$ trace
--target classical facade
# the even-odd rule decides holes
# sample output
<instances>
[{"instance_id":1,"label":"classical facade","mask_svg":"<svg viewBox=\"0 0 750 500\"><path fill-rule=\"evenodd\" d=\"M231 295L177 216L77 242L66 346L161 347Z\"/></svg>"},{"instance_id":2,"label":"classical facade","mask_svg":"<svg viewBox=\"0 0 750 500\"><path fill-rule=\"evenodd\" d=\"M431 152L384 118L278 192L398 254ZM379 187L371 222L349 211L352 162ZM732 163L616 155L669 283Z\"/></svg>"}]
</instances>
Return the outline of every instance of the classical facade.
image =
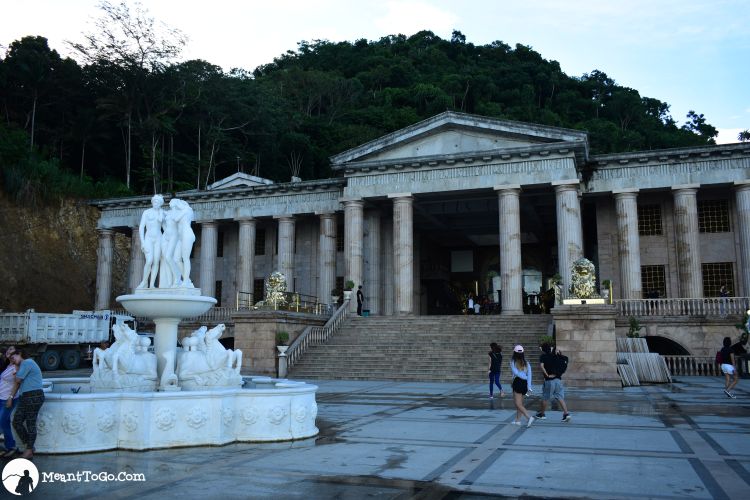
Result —
<instances>
[{"instance_id":1,"label":"classical facade","mask_svg":"<svg viewBox=\"0 0 750 500\"><path fill-rule=\"evenodd\" d=\"M203 294L217 297L225 305L233 305L238 291L252 293L260 300L263 279L276 269L288 276L289 289L329 303L332 291L348 279L362 285L370 314L387 315L447 314L456 312L458 295L471 292L497 302L502 314L522 314L536 307L552 276L559 273L567 282L571 263L583 255L596 264L600 280L612 280L615 298L715 296L724 284L734 296L750 296L750 143L590 156L586 132L445 112L330 158L336 177L331 179L277 183L238 173L204 190L177 193L195 209L197 240L193 257L193 281ZM101 212L96 308L112 306L112 236L117 231L132 236L129 288L141 282L143 263L137 227L148 196L94 201Z\"/></svg>"}]
</instances>

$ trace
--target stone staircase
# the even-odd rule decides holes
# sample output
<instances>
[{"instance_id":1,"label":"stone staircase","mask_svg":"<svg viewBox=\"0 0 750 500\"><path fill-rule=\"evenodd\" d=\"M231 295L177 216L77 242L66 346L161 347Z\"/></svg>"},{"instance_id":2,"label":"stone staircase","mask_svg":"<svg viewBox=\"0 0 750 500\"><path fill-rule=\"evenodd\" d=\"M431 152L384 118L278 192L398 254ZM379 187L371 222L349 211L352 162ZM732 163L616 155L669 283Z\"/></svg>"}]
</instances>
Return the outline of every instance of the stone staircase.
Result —
<instances>
[{"instance_id":1,"label":"stone staircase","mask_svg":"<svg viewBox=\"0 0 750 500\"><path fill-rule=\"evenodd\" d=\"M349 317L339 331L325 343L310 347L290 373L290 379L327 379L474 382L487 380L489 343L495 341L503 348L502 382L507 392L506 382L510 379L509 363L514 345L522 344L533 367L533 384L540 380L538 365L540 336L547 334L547 328L552 319L550 315L525 315L517 316L484 315L478 316L425 316L405 318L401 317Z\"/></svg>"}]
</instances>

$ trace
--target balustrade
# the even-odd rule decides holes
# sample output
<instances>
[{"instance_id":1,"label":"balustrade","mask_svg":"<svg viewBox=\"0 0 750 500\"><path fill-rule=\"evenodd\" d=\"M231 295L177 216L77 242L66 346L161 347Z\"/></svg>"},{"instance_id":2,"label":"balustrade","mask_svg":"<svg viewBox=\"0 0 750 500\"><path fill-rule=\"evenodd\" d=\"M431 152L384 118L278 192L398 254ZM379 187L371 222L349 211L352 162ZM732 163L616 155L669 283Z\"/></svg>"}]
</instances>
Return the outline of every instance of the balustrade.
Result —
<instances>
[{"instance_id":1,"label":"balustrade","mask_svg":"<svg viewBox=\"0 0 750 500\"><path fill-rule=\"evenodd\" d=\"M750 306L750 297L714 297L712 298L675 298L653 299L619 299L614 301L617 307L618 314L622 316L704 316L723 317L731 315L743 316Z\"/></svg>"}]
</instances>

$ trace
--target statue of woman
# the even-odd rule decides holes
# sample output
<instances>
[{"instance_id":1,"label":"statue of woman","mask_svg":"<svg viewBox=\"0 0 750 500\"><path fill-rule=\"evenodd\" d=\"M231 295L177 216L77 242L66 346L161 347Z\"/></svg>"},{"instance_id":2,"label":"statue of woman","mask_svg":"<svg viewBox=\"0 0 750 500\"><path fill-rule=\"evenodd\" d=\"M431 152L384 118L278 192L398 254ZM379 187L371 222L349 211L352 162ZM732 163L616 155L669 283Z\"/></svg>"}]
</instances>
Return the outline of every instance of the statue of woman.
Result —
<instances>
[{"instance_id":1,"label":"statue of woman","mask_svg":"<svg viewBox=\"0 0 750 500\"><path fill-rule=\"evenodd\" d=\"M165 214L163 226L164 234L162 262L162 267L163 280L167 280L161 285L164 287L179 287L181 279L180 254L178 249L179 241L179 237L177 219L180 215L179 210L175 210L175 199L170 201L170 210ZM164 273L164 267L168 267L168 273Z\"/></svg>"},{"instance_id":2,"label":"statue of woman","mask_svg":"<svg viewBox=\"0 0 750 500\"><path fill-rule=\"evenodd\" d=\"M163 206L164 202L162 195L156 194L151 198L152 208L145 210L142 215L139 227L139 233L142 250L145 256L145 263L143 273L143 279L137 288L154 288L158 272L161 255L162 225L164 218L164 212L161 207Z\"/></svg>"},{"instance_id":3,"label":"statue of woman","mask_svg":"<svg viewBox=\"0 0 750 500\"><path fill-rule=\"evenodd\" d=\"M177 247L179 268L182 278L181 286L192 288L194 287L190 278L191 267L190 256L194 242L196 238L191 226L194 219L194 212L186 201L175 198L170 201L170 214L177 223L178 242Z\"/></svg>"}]
</instances>

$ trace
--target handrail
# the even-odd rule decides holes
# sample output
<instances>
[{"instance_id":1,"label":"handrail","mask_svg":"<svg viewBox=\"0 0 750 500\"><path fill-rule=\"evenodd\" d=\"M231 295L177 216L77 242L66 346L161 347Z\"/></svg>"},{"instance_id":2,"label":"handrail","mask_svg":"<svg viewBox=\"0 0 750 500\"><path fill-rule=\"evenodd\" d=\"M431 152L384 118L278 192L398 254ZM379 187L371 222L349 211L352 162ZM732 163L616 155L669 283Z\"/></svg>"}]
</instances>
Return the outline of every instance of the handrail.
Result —
<instances>
[{"instance_id":1,"label":"handrail","mask_svg":"<svg viewBox=\"0 0 750 500\"><path fill-rule=\"evenodd\" d=\"M715 358L711 356L670 355L662 355L672 375L697 376L714 376L721 375L721 371L719 365L715 364Z\"/></svg>"},{"instance_id":2,"label":"handrail","mask_svg":"<svg viewBox=\"0 0 750 500\"><path fill-rule=\"evenodd\" d=\"M350 299L345 299L343 303L322 327L314 326L308 326L290 346L286 352L288 369L292 368L309 346L322 343L329 339L339 328L348 315Z\"/></svg>"},{"instance_id":3,"label":"handrail","mask_svg":"<svg viewBox=\"0 0 750 500\"><path fill-rule=\"evenodd\" d=\"M725 317L729 315L744 315L750 304L750 297L711 297L707 298L674 298L652 299L617 299L613 302L617 305L618 316L705 316Z\"/></svg>"}]
</instances>

